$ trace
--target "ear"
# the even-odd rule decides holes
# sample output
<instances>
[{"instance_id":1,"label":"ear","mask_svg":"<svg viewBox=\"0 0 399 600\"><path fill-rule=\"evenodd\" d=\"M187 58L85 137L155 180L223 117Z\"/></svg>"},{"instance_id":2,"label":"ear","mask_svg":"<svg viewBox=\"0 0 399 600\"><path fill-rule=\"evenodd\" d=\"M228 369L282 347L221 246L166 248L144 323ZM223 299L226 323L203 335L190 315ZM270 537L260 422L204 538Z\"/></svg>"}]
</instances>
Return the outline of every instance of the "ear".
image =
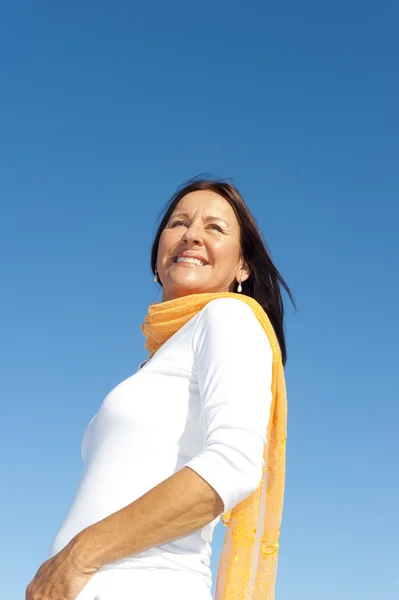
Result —
<instances>
[{"instance_id":1,"label":"ear","mask_svg":"<svg viewBox=\"0 0 399 600\"><path fill-rule=\"evenodd\" d=\"M251 272L248 265L246 261L242 260L237 270L236 277L237 281L245 282L250 276Z\"/></svg>"}]
</instances>

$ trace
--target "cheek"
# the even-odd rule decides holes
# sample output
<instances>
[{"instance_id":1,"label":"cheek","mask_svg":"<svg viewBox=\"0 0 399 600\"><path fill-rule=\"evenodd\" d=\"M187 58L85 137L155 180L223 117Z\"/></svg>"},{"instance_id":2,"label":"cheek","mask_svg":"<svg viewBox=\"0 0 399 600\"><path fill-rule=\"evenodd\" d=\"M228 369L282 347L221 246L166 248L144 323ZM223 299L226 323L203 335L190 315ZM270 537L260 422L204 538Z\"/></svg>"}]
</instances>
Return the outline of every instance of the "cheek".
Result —
<instances>
[{"instance_id":1,"label":"cheek","mask_svg":"<svg viewBox=\"0 0 399 600\"><path fill-rule=\"evenodd\" d=\"M214 245L214 255L219 264L228 271L234 270L238 264L240 253L240 249L236 243L221 243Z\"/></svg>"},{"instance_id":2,"label":"cheek","mask_svg":"<svg viewBox=\"0 0 399 600\"><path fill-rule=\"evenodd\" d=\"M158 260L162 260L163 256L167 253L168 249L168 235L164 232L163 232L160 237L158 248Z\"/></svg>"},{"instance_id":3,"label":"cheek","mask_svg":"<svg viewBox=\"0 0 399 600\"><path fill-rule=\"evenodd\" d=\"M164 230L160 237L158 246L157 261L158 267L162 269L162 266L172 252L176 244L176 237L171 230Z\"/></svg>"}]
</instances>

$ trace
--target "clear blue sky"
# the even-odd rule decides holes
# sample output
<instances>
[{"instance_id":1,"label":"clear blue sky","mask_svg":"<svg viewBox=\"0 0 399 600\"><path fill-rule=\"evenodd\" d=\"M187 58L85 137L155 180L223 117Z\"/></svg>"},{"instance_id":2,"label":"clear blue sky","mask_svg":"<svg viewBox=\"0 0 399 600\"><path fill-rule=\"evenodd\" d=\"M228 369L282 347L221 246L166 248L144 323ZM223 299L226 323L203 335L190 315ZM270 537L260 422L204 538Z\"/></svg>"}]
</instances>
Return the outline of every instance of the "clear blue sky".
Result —
<instances>
[{"instance_id":1,"label":"clear blue sky","mask_svg":"<svg viewBox=\"0 0 399 600\"><path fill-rule=\"evenodd\" d=\"M145 5L124 1L21 2L3 3L0 9L1 92L0 97L1 299L1 530L2 598L18 600L43 560L69 506L81 472L80 444L84 429L109 390L132 373L146 355L140 326L149 304L160 299L149 268L149 252L158 214L175 188L186 179L202 172L233 178L259 222L277 264L295 294L298 310L287 309L289 418L288 471L276 600L396 600L399 596L398 363L399 76L398 3L394 1L276 2L151 2ZM216 530L213 559L215 573L224 532L222 524Z\"/></svg>"}]
</instances>

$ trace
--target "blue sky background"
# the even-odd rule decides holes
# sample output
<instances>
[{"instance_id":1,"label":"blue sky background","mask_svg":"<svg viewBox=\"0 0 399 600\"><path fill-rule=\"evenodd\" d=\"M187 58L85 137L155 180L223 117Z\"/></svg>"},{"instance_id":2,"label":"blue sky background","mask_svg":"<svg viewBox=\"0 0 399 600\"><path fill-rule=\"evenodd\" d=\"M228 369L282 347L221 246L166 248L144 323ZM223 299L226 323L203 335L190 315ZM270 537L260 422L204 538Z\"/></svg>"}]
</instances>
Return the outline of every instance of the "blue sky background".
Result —
<instances>
[{"instance_id":1,"label":"blue sky background","mask_svg":"<svg viewBox=\"0 0 399 600\"><path fill-rule=\"evenodd\" d=\"M0 481L2 598L19 600L42 562L70 504L81 470L80 443L85 427L110 389L133 372L145 354L140 326L149 304L160 299L149 268L149 252L158 214L177 185L203 171L234 180L260 224L277 265L295 294L298 311L287 308L289 424L287 485L276 600L397 600L399 596L398 366L398 164L399 148L398 3L394 1L277 2L148 2L72 1L65 3L15 1L0 4L1 110L0 114L1 282L1 477ZM218 525L213 546L214 574L223 541L224 525Z\"/></svg>"}]
</instances>

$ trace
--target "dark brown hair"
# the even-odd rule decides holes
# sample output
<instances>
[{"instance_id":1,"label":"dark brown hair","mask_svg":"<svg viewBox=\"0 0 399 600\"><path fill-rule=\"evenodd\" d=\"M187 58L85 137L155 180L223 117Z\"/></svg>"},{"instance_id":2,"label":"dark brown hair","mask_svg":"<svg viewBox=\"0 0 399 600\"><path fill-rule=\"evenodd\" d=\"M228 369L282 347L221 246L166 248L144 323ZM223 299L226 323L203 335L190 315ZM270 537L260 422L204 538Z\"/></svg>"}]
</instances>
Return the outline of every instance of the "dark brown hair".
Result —
<instances>
[{"instance_id":1,"label":"dark brown hair","mask_svg":"<svg viewBox=\"0 0 399 600\"><path fill-rule=\"evenodd\" d=\"M208 190L216 193L225 199L232 207L239 222L241 234L241 247L242 255L248 266L251 273L250 277L242 284L242 293L255 299L263 307L271 322L279 342L284 366L287 359L287 353L283 326L284 310L281 287L285 289L291 301L295 305L292 294L283 278L273 263L266 244L255 220L235 186L223 180L215 179L201 179L195 178L180 186L165 207L151 250L151 268L155 275L159 241L163 230L180 200L186 195L192 192L202 190Z\"/></svg>"}]
</instances>

